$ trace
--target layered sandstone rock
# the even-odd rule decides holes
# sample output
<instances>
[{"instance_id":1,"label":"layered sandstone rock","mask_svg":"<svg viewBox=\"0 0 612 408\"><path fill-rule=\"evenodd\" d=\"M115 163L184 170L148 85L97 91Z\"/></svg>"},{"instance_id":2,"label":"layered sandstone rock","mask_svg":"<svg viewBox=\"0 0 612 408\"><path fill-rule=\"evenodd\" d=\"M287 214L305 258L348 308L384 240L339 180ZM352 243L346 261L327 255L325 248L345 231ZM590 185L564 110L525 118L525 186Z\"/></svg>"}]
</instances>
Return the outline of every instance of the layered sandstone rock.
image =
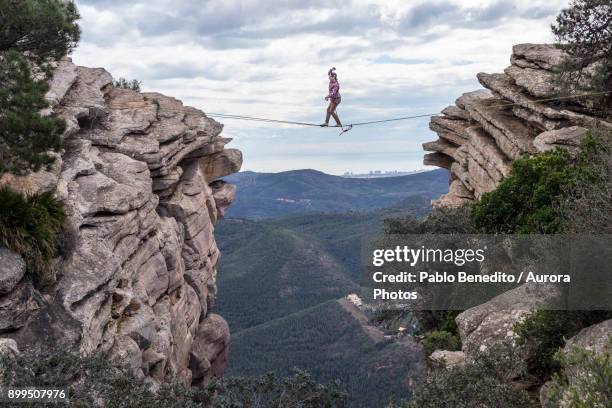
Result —
<instances>
[{"instance_id":1,"label":"layered sandstone rock","mask_svg":"<svg viewBox=\"0 0 612 408\"><path fill-rule=\"evenodd\" d=\"M567 100L562 104L547 100L559 96L559 91L554 87L553 70L564 58L562 52L551 45L521 44L513 47L510 66L503 73L493 74L480 73L476 76L485 89L466 93L457 99L455 106L446 107L440 115L431 118L430 129L439 135L439 140L423 144L424 150L431 152L425 155L423 163L450 169L449 192L433 202L434 206L457 206L477 200L485 193L494 189L509 172L512 161L522 156L553 150L559 147L575 152L591 127L612 129L612 124L590 113L590 100L582 98ZM455 319L462 344L462 352L437 350L430 358L444 362L448 366L457 365L470 360L496 343L505 342L514 343L517 336L513 328L536 310L543 308L562 309L561 305L556 303L559 299L559 289L553 285L525 284L460 313ZM612 319L585 329L566 343L565 353L573 344L601 353L612 330ZM542 390L542 406L548 407L545 386Z\"/></svg>"},{"instance_id":2,"label":"layered sandstone rock","mask_svg":"<svg viewBox=\"0 0 612 408\"><path fill-rule=\"evenodd\" d=\"M214 225L234 198L235 188L218 178L239 170L242 160L241 151L223 148L231 140L220 137L223 126L196 109L184 106L179 100L155 93L142 93L114 87L109 73L104 70L76 66L66 58L57 67L47 97L53 106L44 113L65 118L67 125L64 150L52 168L24 177L5 176L0 182L18 190L30 192L52 190L65 204L69 217L64 239L65 254L56 260L52 273L36 289L23 274L23 262L10 251L0 250L0 264L11 269L0 282L0 337L13 339L20 350L46 351L52 347L72 348L83 354L102 352L112 360L131 366L137 375L157 384L176 376L188 384L202 384L212 377L222 376L227 356L229 331L224 319L210 312L216 296L216 267L219 253L214 236Z\"/></svg>"},{"instance_id":3,"label":"layered sandstone rock","mask_svg":"<svg viewBox=\"0 0 612 408\"><path fill-rule=\"evenodd\" d=\"M513 47L510 66L503 73L495 74L480 73L476 76L485 89L464 94L456 100L456 104L443 110L441 115L432 117L429 128L439 135L438 141L424 143L424 150L432 152L425 155L424 163L449 169L451 173L449 193L434 202L438 206L456 206L476 200L484 193L492 190L508 172L511 161L525 154L532 154L560 147L575 150L589 128L599 126L612 129L612 124L588 113L589 101L584 99L567 100L563 106L549 101L539 101L558 96L558 90L552 85L553 69L563 58L562 52L551 45L541 44L521 44Z\"/></svg>"}]
</instances>

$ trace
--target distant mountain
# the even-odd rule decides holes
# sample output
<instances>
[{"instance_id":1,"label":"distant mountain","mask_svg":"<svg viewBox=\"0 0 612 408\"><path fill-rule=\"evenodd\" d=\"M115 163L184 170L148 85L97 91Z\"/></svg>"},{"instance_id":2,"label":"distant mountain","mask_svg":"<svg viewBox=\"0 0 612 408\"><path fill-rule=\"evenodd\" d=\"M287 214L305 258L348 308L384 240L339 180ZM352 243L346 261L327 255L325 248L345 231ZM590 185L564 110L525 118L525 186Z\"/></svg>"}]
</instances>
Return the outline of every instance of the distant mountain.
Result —
<instances>
[{"instance_id":1,"label":"distant mountain","mask_svg":"<svg viewBox=\"0 0 612 408\"><path fill-rule=\"evenodd\" d=\"M330 175L314 170L299 170L276 173L241 172L224 178L238 187L236 199L227 212L226 217L233 218L262 219L294 214L332 211L336 212L349 211L360 211L393 206L405 198L413 196L422 196L428 199L437 198L448 191L448 174L446 170L439 169L405 176L367 179L351 178Z\"/></svg>"},{"instance_id":2,"label":"distant mountain","mask_svg":"<svg viewBox=\"0 0 612 408\"><path fill-rule=\"evenodd\" d=\"M281 375L290 374L295 367L309 371L318 381L327 382L338 379L350 395L349 407L354 408L382 408L394 395L397 399L410 397L412 385L423 375L425 367L423 354L418 344L408 336L397 339L386 338L383 332L369 324L366 316L348 300L330 301L231 335L231 356L226 376L255 375L273 371Z\"/></svg>"}]
</instances>

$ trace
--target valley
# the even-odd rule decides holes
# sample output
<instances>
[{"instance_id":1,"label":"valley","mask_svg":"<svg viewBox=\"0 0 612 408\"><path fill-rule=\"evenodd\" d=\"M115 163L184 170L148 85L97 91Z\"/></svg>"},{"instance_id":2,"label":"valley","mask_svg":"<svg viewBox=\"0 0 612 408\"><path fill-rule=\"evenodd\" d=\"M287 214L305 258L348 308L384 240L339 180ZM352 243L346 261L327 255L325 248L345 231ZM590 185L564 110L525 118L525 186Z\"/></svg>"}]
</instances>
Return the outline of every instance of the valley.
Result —
<instances>
[{"instance_id":1,"label":"valley","mask_svg":"<svg viewBox=\"0 0 612 408\"><path fill-rule=\"evenodd\" d=\"M351 407L381 407L392 395L405 396L410 394L411 385L424 371L424 360L420 347L408 335L398 339L370 323L370 317L344 297L360 291L360 277L359 254L362 240L371 235L383 233L384 219L409 216L421 217L430 211L430 198L445 191L447 183L445 172L437 171L386 179L385 189L388 208L376 208L384 201L367 200L368 194L381 180L352 180L310 171L298 171L270 175L236 174L232 182L239 184L238 196L234 204L246 218L236 218L236 212L228 211L228 217L217 224L215 234L222 255L217 278L218 296L214 311L224 316L229 323L231 334L228 376L247 376L275 372L280 375L290 374L295 368L310 372L317 381L325 382L338 379L351 395ZM274 195L309 201L316 208L328 208L329 212L315 212L290 208L288 200L276 207L259 204L273 200ZM351 199L368 210L346 210L348 202L338 196L365 196L363 200ZM309 180L308 189L303 186L293 191L296 180ZM415 192L408 196L393 193L392 186L405 191ZM323 201L322 197L337 197Z\"/></svg>"}]
</instances>

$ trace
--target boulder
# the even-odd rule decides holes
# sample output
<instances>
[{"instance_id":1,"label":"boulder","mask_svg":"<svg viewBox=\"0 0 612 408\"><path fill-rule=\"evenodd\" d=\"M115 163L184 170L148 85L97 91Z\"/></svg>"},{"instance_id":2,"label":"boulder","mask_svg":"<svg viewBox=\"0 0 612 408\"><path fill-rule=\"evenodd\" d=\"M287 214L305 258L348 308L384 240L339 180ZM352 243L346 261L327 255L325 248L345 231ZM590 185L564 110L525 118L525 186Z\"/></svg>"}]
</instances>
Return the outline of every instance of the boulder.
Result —
<instances>
[{"instance_id":1,"label":"boulder","mask_svg":"<svg viewBox=\"0 0 612 408\"><path fill-rule=\"evenodd\" d=\"M582 330L575 336L568 340L561 353L570 353L573 348L577 347L591 351L600 354L606 352L606 346L609 346L612 339L612 319L605 321L588 327ZM543 408L555 408L561 406L570 406L567 401L563 404L565 396L560 396L561 400L561 405L556 402L552 402L549 396L553 383L550 380L541 387L539 395L540 403ZM571 384L577 378L585 379L585 374L577 369L564 370L567 380Z\"/></svg>"},{"instance_id":2,"label":"boulder","mask_svg":"<svg viewBox=\"0 0 612 408\"><path fill-rule=\"evenodd\" d=\"M562 50L550 44L537 44L525 43L523 44L518 44L513 46L512 51L511 62L512 64L520 67L542 69L549 71L553 70L558 65L564 60L564 54Z\"/></svg>"},{"instance_id":3,"label":"boulder","mask_svg":"<svg viewBox=\"0 0 612 408\"><path fill-rule=\"evenodd\" d=\"M610 319L605 321L588 327L582 330L575 336L568 340L564 348L565 353L569 352L573 346L575 346L599 353L602 353L607 342L612 334L612 319Z\"/></svg>"},{"instance_id":4,"label":"boulder","mask_svg":"<svg viewBox=\"0 0 612 408\"><path fill-rule=\"evenodd\" d=\"M77 67L73 64L71 58L65 57L59 61L53 69L53 74L51 79L49 82L49 89L45 96L46 99L52 107L60 103L69 90L73 85L77 78ZM48 113L52 113L50 109Z\"/></svg>"},{"instance_id":5,"label":"boulder","mask_svg":"<svg viewBox=\"0 0 612 408\"><path fill-rule=\"evenodd\" d=\"M22 279L26 271L26 265L24 259L18 254L4 247L0 246L0 296L10 293Z\"/></svg>"},{"instance_id":6,"label":"boulder","mask_svg":"<svg viewBox=\"0 0 612 408\"><path fill-rule=\"evenodd\" d=\"M429 357L430 360L437 363L443 364L446 368L450 368L456 366L461 366L465 364L466 360L466 354L462 351L455 351L439 350L435 350Z\"/></svg>"},{"instance_id":7,"label":"boulder","mask_svg":"<svg viewBox=\"0 0 612 408\"><path fill-rule=\"evenodd\" d=\"M558 287L554 285L534 284L524 284L516 288L497 296L485 303L467 310L458 315L455 320L457 324L462 343L462 349L468 357L472 357L478 352L487 350L492 344L506 340L512 341L516 336L513 330L515 324L521 321L535 310L544 307L554 307L554 303L559 297L560 293Z\"/></svg>"},{"instance_id":8,"label":"boulder","mask_svg":"<svg viewBox=\"0 0 612 408\"><path fill-rule=\"evenodd\" d=\"M20 354L17 343L15 340L8 338L0 338L0 356L15 356Z\"/></svg>"},{"instance_id":9,"label":"boulder","mask_svg":"<svg viewBox=\"0 0 612 408\"><path fill-rule=\"evenodd\" d=\"M579 148L581 143L587 135L588 129L578 126L573 126L555 130L551 130L540 133L534 140L534 146L539 152L543 152L553 150L557 148L563 148L570 151L572 153L576 153Z\"/></svg>"},{"instance_id":10,"label":"boulder","mask_svg":"<svg viewBox=\"0 0 612 408\"><path fill-rule=\"evenodd\" d=\"M553 85L554 78L552 72L544 71L537 69L527 67L523 68L513 65L503 70L509 77L513 79L515 84L523 88L533 96L539 98L547 98L557 95L557 90Z\"/></svg>"}]
</instances>

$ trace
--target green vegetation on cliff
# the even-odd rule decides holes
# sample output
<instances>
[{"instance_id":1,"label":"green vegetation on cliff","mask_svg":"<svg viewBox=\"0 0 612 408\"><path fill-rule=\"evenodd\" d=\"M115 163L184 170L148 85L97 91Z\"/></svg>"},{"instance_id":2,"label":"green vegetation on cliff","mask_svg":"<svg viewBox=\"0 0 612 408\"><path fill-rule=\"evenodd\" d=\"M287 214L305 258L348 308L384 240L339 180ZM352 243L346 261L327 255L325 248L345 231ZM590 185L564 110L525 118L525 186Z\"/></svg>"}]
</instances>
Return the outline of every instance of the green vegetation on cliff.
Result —
<instances>
[{"instance_id":1,"label":"green vegetation on cliff","mask_svg":"<svg viewBox=\"0 0 612 408\"><path fill-rule=\"evenodd\" d=\"M48 89L47 80L51 74L51 63L63 57L75 47L80 37L80 30L75 21L80 17L72 1L48 0L40 1L28 0L20 1L0 0L0 81L0 173L6 172L23 173L51 163L54 159L47 152L60 150L65 124L63 120L40 115L40 111L49 106L44 96Z\"/></svg>"},{"instance_id":2,"label":"green vegetation on cliff","mask_svg":"<svg viewBox=\"0 0 612 408\"><path fill-rule=\"evenodd\" d=\"M559 406L580 408L603 407L612 406L612 333L600 353L573 345L567 353L557 353L557 360L562 369L559 373L555 375L551 384L545 391L545 395L553 406Z\"/></svg>"},{"instance_id":3,"label":"green vegetation on cliff","mask_svg":"<svg viewBox=\"0 0 612 408\"><path fill-rule=\"evenodd\" d=\"M599 92L612 92L612 3L607 0L573 0L568 8L561 11L552 27L560 47L568 56L557 69L557 81L564 93L580 91ZM612 93L589 97L595 101L594 106L605 115L612 115Z\"/></svg>"},{"instance_id":4,"label":"green vegetation on cliff","mask_svg":"<svg viewBox=\"0 0 612 408\"><path fill-rule=\"evenodd\" d=\"M529 316L523 321L516 325L514 329L518 336L518 343L531 357L527 359L528 372L540 382L550 379L551 375L561 369L561 362L555 357L559 349L564 346L566 340L579 333L582 328L612 318L612 311L574 311L552 310L539 310Z\"/></svg>"},{"instance_id":5,"label":"green vegetation on cliff","mask_svg":"<svg viewBox=\"0 0 612 408\"><path fill-rule=\"evenodd\" d=\"M576 217L583 217L581 224L592 225L600 234L612 225L609 212L610 202L603 197L610 187L610 160L611 146L610 135L602 132L590 132L582 143L579 151L574 158L567 150L559 149L529 157L524 157L513 161L509 176L504 178L495 190L484 194L472 209L472 216L476 229L485 233L537 233L541 234L571 232L571 223L576 224ZM600 225L593 225L592 217L598 213L604 215ZM589 196L599 199L605 208L595 208L598 203L583 199Z\"/></svg>"},{"instance_id":6,"label":"green vegetation on cliff","mask_svg":"<svg viewBox=\"0 0 612 408\"><path fill-rule=\"evenodd\" d=\"M62 119L42 115L41 111L49 106L45 97L48 87L47 81L52 74L51 65L76 47L81 32L75 21L80 17L72 1L48 0L26 0L20 1L0 0L0 92L0 173L11 172L19 175L38 170L56 160L50 151L60 152L62 145L62 136L66 126ZM65 213L62 204L47 192L24 195L2 187L0 191L0 244L22 255L27 262L29 273L38 279L48 268L58 246L58 235L63 227Z\"/></svg>"},{"instance_id":7,"label":"green vegetation on cliff","mask_svg":"<svg viewBox=\"0 0 612 408\"><path fill-rule=\"evenodd\" d=\"M557 150L519 159L513 162L510 173L496 189L486 194L475 205L452 209L436 209L427 218L420 220L409 218L390 219L386 223L386 231L393 234L426 233L606 233L612 232L611 187L611 142L609 133L594 129L584 140L578 150L572 154L564 150ZM510 380L524 380L532 384L543 384L556 372L556 379L564 378L563 370L567 368L555 357L568 338L574 336L583 328L610 318L610 311L559 311L541 310L532 314L514 328L518 336L519 349L526 357L524 361L515 356L514 359L522 364L519 371L505 377L503 365L483 353L464 367L435 370L416 392L416 399L408 406L429 407L445 406L451 401L468 406L491 406L524 407L526 394L514 393L504 394ZM451 350L458 348L455 341L456 327L448 324L456 315L457 311L406 311L414 316L424 334L422 344L427 354L438 348ZM471 393L465 393L462 380L475 377L471 382ZM487 395L498 388L500 400L486 401ZM593 359L582 362L588 366L601 366L602 362L586 364ZM495 376L482 370L489 365ZM492 376L483 382L480 376ZM445 220L440 228L440 219Z\"/></svg>"},{"instance_id":8,"label":"green vegetation on cliff","mask_svg":"<svg viewBox=\"0 0 612 408\"><path fill-rule=\"evenodd\" d=\"M51 260L55 255L59 241L59 235L64 225L66 215L62 204L48 192L25 196L6 188L0 188L0 244L22 255L26 262L29 272L35 280L39 280L45 272L49 269Z\"/></svg>"},{"instance_id":9,"label":"green vegetation on cliff","mask_svg":"<svg viewBox=\"0 0 612 408\"><path fill-rule=\"evenodd\" d=\"M143 408L244 408L249 407L272 408L294 406L304 408L341 408L345 406L346 395L335 382L324 385L316 382L305 372L295 372L284 378L269 374L251 378L237 377L211 382L205 387L187 387L177 382L162 385L157 391L153 391L150 385L136 378L129 370L114 366L102 355L84 357L64 352L48 356L0 356L0 383L4 386L17 388L34 387L41 389L58 388L67 388L70 407ZM57 401L47 403L36 403L36 407L58 407ZM23 407L23 402L15 403L3 402L2 407Z\"/></svg>"},{"instance_id":10,"label":"green vegetation on cliff","mask_svg":"<svg viewBox=\"0 0 612 408\"><path fill-rule=\"evenodd\" d=\"M509 343L498 344L483 352L478 353L473 361L469 361L462 365L448 368L440 367L432 369L425 380L416 387L413 399L408 402L388 405L388 408L413 408L470 407L520 408L535 407L534 403L526 392L512 384L513 379L525 372L525 366L521 359L517 357L515 352Z\"/></svg>"}]
</instances>

